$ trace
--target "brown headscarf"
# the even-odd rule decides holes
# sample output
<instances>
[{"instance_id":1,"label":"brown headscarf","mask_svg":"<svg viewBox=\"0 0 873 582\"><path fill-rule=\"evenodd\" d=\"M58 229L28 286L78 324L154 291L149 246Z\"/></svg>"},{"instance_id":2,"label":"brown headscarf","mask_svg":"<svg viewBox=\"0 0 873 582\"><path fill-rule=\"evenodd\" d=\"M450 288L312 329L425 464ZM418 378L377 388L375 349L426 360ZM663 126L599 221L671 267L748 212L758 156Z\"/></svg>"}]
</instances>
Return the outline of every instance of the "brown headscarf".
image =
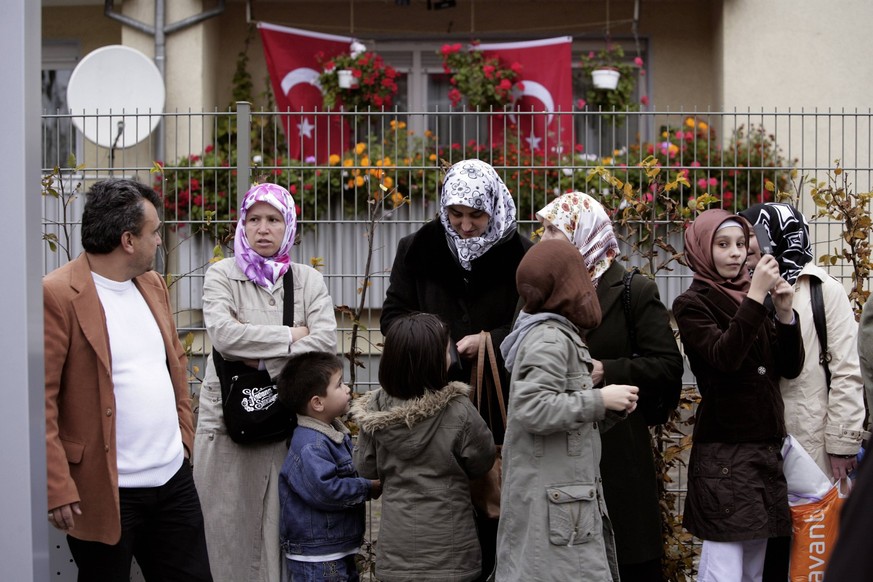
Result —
<instances>
[{"instance_id":1,"label":"brown headscarf","mask_svg":"<svg viewBox=\"0 0 873 582\"><path fill-rule=\"evenodd\" d=\"M553 239L540 242L527 252L518 267L516 277L518 291L524 302L524 311L530 314L545 312L555 313L565 317L582 330L596 328L601 322L601 311L594 287L588 274L583 257L572 243L564 239Z\"/></svg>"},{"instance_id":2,"label":"brown headscarf","mask_svg":"<svg viewBox=\"0 0 873 582\"><path fill-rule=\"evenodd\" d=\"M721 209L713 209L702 212L685 231L685 258L688 265L694 272L694 279L705 283L720 290L738 304L742 303L748 292L750 285L750 279L747 269L741 268L739 274L732 279L726 279L719 274L713 260L712 251L713 240L716 232L723 223L728 220L736 221L743 230L747 246L749 238L749 227L746 219Z\"/></svg>"}]
</instances>

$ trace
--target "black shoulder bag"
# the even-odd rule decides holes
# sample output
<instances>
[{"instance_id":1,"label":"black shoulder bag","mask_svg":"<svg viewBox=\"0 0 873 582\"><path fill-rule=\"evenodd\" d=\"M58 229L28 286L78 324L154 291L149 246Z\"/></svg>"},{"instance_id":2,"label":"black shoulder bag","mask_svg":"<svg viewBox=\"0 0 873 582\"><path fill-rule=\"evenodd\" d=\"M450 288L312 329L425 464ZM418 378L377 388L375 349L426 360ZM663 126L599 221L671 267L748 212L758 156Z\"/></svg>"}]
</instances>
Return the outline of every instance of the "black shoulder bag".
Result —
<instances>
[{"instance_id":1,"label":"black shoulder bag","mask_svg":"<svg viewBox=\"0 0 873 582\"><path fill-rule=\"evenodd\" d=\"M214 347L212 353L214 366L221 385L223 416L228 433L233 441L242 444L280 441L288 438L296 425L296 414L278 400L278 392L274 381L266 370L255 370L242 362L224 359ZM294 292L291 266L283 277L284 292L283 325L293 326Z\"/></svg>"},{"instance_id":2,"label":"black shoulder bag","mask_svg":"<svg viewBox=\"0 0 873 582\"><path fill-rule=\"evenodd\" d=\"M662 424L668 421L671 413L675 410L678 405L681 392L681 388L668 391L659 386L655 395L647 391L646 396L639 399L639 408L648 426L654 426ZM622 301L627 329L634 357L640 354L636 338L636 330L633 317L631 299L631 286L633 278L639 271L635 267L625 273L622 280L623 284Z\"/></svg>"},{"instance_id":3,"label":"black shoulder bag","mask_svg":"<svg viewBox=\"0 0 873 582\"><path fill-rule=\"evenodd\" d=\"M814 324L820 345L820 352L819 363L823 366L826 380L827 389L830 390L831 386L831 372L829 368L831 357L828 347L826 320L822 290L822 281L816 277L810 276L810 284L811 300Z\"/></svg>"}]
</instances>

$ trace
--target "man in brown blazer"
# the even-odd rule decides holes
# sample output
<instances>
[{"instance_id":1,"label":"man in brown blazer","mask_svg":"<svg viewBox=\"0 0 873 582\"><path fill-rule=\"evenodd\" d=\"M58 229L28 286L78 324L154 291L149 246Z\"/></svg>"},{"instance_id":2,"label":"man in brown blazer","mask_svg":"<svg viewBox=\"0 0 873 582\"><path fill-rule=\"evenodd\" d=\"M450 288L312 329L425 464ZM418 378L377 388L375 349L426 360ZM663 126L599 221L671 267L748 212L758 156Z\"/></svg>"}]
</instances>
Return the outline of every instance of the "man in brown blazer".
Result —
<instances>
[{"instance_id":1,"label":"man in brown blazer","mask_svg":"<svg viewBox=\"0 0 873 582\"><path fill-rule=\"evenodd\" d=\"M66 533L70 549L79 570L79 580L129 581L132 557L136 558L147 580L211 581L201 509L189 462L194 436L191 402L187 380L186 358L173 321L167 288L161 276L151 270L160 239L159 198L153 190L130 180L108 180L94 184L88 193L81 226L84 254L44 277L45 360L47 455L49 522Z\"/></svg>"}]
</instances>

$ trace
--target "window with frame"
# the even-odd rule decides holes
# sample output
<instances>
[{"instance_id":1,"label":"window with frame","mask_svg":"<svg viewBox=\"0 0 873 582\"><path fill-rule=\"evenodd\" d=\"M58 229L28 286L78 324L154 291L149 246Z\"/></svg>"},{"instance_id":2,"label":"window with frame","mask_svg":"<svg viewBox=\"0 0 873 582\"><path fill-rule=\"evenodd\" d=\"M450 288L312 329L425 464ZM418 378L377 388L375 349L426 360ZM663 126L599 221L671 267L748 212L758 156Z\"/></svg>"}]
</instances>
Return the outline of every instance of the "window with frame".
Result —
<instances>
[{"instance_id":1,"label":"window with frame","mask_svg":"<svg viewBox=\"0 0 873 582\"><path fill-rule=\"evenodd\" d=\"M78 158L82 147L81 136L72 123L67 102L67 87L73 71L79 59L80 51L79 43L72 41L66 42L45 42L42 47L42 69L41 73L43 118L42 123L42 168L51 168L57 166L62 168L69 167L69 160L71 153Z\"/></svg>"}]
</instances>

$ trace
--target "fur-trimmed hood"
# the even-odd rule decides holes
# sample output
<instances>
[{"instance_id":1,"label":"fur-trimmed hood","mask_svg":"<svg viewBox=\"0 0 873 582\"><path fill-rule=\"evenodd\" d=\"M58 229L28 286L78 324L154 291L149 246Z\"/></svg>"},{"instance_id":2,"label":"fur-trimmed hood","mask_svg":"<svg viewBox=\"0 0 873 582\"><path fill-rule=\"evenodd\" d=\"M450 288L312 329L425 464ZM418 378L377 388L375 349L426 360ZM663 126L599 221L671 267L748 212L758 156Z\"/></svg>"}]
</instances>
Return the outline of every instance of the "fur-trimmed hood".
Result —
<instances>
[{"instance_id":1,"label":"fur-trimmed hood","mask_svg":"<svg viewBox=\"0 0 873 582\"><path fill-rule=\"evenodd\" d=\"M440 425L439 421L443 412L450 407L453 401L460 398L469 398L470 386L461 382L451 382L439 391L429 391L417 398L406 400L395 398L380 389L366 393L352 402L351 415L361 429L388 448L393 449L399 456L407 458L417 455L432 439Z\"/></svg>"}]
</instances>

